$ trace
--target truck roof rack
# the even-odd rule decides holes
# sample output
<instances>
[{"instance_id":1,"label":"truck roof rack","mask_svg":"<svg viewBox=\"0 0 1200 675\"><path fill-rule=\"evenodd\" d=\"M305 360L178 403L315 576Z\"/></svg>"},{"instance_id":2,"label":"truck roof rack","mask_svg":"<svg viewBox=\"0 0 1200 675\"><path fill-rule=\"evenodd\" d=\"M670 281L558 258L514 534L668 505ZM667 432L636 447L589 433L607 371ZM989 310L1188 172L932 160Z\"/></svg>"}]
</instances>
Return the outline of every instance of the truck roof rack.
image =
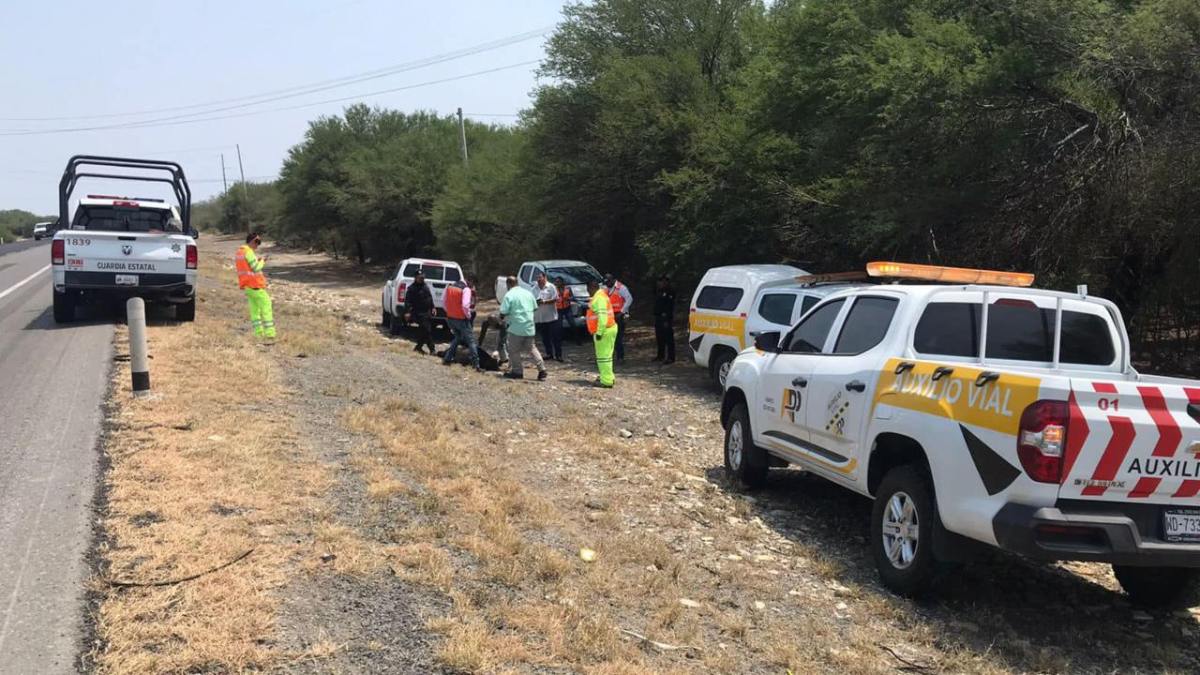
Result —
<instances>
[{"instance_id":1,"label":"truck roof rack","mask_svg":"<svg viewBox=\"0 0 1200 675\"><path fill-rule=\"evenodd\" d=\"M76 155L69 159L59 184L59 217L61 223L70 223L69 210L69 202L79 178L85 177L165 183L171 186L179 205L181 221L185 232L190 228L191 192L181 165L170 161L86 155ZM93 170L86 170L87 167L109 167L135 169L150 172L156 172L160 175L133 175L114 173L104 173Z\"/></svg>"}]
</instances>

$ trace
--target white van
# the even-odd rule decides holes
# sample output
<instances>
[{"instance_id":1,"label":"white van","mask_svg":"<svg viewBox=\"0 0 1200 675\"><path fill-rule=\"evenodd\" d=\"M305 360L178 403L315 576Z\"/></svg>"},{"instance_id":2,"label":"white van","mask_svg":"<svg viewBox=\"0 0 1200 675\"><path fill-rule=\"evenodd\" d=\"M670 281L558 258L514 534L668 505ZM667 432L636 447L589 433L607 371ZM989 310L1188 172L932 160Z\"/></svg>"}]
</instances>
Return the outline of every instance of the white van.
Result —
<instances>
[{"instance_id":1,"label":"white van","mask_svg":"<svg viewBox=\"0 0 1200 675\"><path fill-rule=\"evenodd\" d=\"M434 323L444 322L445 316L443 307L445 289L454 283L463 279L461 267L457 262L452 261L416 258L408 258L400 262L393 274L387 281L382 291L382 324L389 328L392 334L398 334L404 326L404 310L406 290L413 282L418 272L423 272L432 294L434 303Z\"/></svg>"},{"instance_id":2,"label":"white van","mask_svg":"<svg viewBox=\"0 0 1200 675\"><path fill-rule=\"evenodd\" d=\"M845 288L846 284L801 285L796 278L809 275L805 270L787 265L760 264L717 267L708 270L695 291L689 309L689 342L697 365L707 368L714 383L723 389L730 365L738 353L752 344L757 334L773 331L786 332L820 299L835 291Z\"/></svg>"}]
</instances>

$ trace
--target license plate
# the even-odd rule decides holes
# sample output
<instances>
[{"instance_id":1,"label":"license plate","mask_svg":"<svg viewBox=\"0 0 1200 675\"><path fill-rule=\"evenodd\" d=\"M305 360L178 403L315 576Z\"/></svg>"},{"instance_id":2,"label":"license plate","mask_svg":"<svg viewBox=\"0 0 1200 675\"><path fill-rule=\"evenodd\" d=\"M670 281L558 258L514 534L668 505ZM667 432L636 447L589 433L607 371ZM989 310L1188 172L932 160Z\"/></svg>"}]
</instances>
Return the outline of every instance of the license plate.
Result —
<instances>
[{"instance_id":1,"label":"license plate","mask_svg":"<svg viewBox=\"0 0 1200 675\"><path fill-rule=\"evenodd\" d=\"M1200 510L1166 510L1164 514L1164 533L1167 540L1173 542L1200 542Z\"/></svg>"},{"instance_id":2,"label":"license plate","mask_svg":"<svg viewBox=\"0 0 1200 675\"><path fill-rule=\"evenodd\" d=\"M119 274L115 276L115 284L119 286L137 286L139 283L139 277L136 275L123 275Z\"/></svg>"}]
</instances>

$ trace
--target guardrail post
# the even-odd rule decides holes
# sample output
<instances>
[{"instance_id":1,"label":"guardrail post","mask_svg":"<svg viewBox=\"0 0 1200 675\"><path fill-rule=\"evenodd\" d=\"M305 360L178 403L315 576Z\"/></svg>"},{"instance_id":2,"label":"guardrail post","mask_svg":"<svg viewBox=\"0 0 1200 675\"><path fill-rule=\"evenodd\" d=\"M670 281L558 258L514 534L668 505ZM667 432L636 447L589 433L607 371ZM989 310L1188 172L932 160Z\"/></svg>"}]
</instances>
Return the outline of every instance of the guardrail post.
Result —
<instances>
[{"instance_id":1,"label":"guardrail post","mask_svg":"<svg viewBox=\"0 0 1200 675\"><path fill-rule=\"evenodd\" d=\"M146 339L146 322L145 305L143 299L135 297L127 301L126 310L127 322L129 333L131 370L132 376L132 388L135 396L141 396L149 393L150 387Z\"/></svg>"}]
</instances>

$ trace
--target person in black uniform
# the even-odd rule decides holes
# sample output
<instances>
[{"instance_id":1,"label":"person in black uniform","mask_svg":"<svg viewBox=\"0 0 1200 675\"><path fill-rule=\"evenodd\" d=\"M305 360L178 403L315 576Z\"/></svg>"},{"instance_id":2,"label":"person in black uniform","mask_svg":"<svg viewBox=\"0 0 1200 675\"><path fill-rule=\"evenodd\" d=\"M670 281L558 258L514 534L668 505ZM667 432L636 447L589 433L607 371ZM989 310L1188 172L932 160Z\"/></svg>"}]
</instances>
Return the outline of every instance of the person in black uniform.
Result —
<instances>
[{"instance_id":1,"label":"person in black uniform","mask_svg":"<svg viewBox=\"0 0 1200 675\"><path fill-rule=\"evenodd\" d=\"M413 351L423 352L423 348L427 343L430 354L436 354L436 347L432 337L432 331L431 316L434 310L434 303L431 291L422 272L418 271L414 277L413 283L407 290L405 298L406 310L410 317L417 325L417 343Z\"/></svg>"},{"instance_id":2,"label":"person in black uniform","mask_svg":"<svg viewBox=\"0 0 1200 675\"><path fill-rule=\"evenodd\" d=\"M675 362L675 335L674 331L675 313L675 292L667 275L662 275L657 282L654 309L655 332L657 347L657 354L654 360L669 364Z\"/></svg>"}]
</instances>

